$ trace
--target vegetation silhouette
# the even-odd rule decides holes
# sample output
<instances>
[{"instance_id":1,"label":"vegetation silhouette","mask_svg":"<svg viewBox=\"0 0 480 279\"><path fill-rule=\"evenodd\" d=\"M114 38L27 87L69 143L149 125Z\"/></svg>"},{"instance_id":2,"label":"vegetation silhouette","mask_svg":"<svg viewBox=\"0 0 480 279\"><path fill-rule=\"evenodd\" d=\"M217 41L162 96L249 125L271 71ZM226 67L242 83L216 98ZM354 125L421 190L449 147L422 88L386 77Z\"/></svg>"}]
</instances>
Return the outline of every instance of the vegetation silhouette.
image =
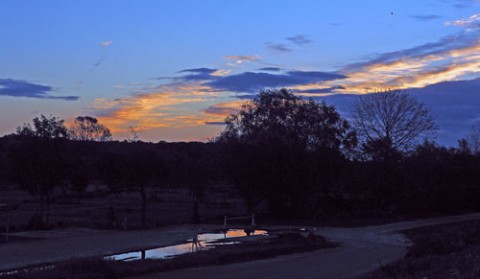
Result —
<instances>
[{"instance_id":1,"label":"vegetation silhouette","mask_svg":"<svg viewBox=\"0 0 480 279\"><path fill-rule=\"evenodd\" d=\"M362 141L363 152L376 158L385 160L397 158L399 152L408 151L415 143L420 136L424 136L428 139L429 135L436 131L437 127L428 109L421 103L403 91L399 90L387 90L363 95L357 98L353 109L352 116L355 127Z\"/></svg>"},{"instance_id":2,"label":"vegetation silhouette","mask_svg":"<svg viewBox=\"0 0 480 279\"><path fill-rule=\"evenodd\" d=\"M108 137L87 136L80 140L70 140L63 120L52 116L35 117L32 125L26 124L18 129L17 133L0 138L0 181L4 186L1 190L22 189L34 196L39 209L32 213L31 228L52 226L49 209L52 203L72 197L78 201L102 195L109 196L119 192L138 192L139 200L132 199L125 207L140 208L139 223L143 228L153 226L148 217L149 205L153 202L162 202L156 195L165 189L176 189L188 195L183 200L189 203L189 213L159 212L154 215L177 214L186 222L221 221L221 213L205 213L209 198L227 189L235 189L232 195L243 199L247 209L237 214L254 214L260 220L302 220L315 223L378 218L403 218L468 212L480 210L480 154L476 152L475 143L469 135L456 147L446 148L430 140L418 143L423 134L432 132L436 126L424 106L401 92L383 92L371 96L389 104L386 108L371 112L364 117L355 119L353 128L332 106L300 98L285 89L261 91L255 99L244 104L237 113L228 117L226 129L213 142L159 143L105 141ZM370 125L366 116L384 112L393 123L376 131L361 130ZM109 228L115 221L115 208L110 204L104 204ZM387 113L390 108L404 116L416 111L413 120L394 118L395 114ZM93 117L84 117L78 120L100 125ZM222 201L227 209L231 196ZM409 132L411 122L420 125ZM357 131L362 145L357 144ZM92 191L96 187L103 187L101 191ZM402 109L407 109L409 113L402 114Z\"/></svg>"},{"instance_id":3,"label":"vegetation silhouette","mask_svg":"<svg viewBox=\"0 0 480 279\"><path fill-rule=\"evenodd\" d=\"M69 130L69 138L73 140L94 141L109 141L112 139L112 135L109 129L103 125L99 123L97 119L93 117L87 116L79 116L74 119L72 126Z\"/></svg>"}]
</instances>

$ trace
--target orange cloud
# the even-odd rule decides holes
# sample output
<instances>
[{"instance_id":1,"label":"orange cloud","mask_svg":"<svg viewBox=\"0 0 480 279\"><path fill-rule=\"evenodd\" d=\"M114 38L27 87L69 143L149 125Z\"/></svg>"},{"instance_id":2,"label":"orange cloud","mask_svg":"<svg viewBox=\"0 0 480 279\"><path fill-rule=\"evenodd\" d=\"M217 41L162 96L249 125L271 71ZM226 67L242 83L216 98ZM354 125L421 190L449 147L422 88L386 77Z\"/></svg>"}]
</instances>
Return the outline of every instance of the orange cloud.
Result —
<instances>
[{"instance_id":1,"label":"orange cloud","mask_svg":"<svg viewBox=\"0 0 480 279\"><path fill-rule=\"evenodd\" d=\"M432 54L416 57L399 57L396 61L385 63L380 62L369 64L354 70L347 73L348 78L341 81L328 82L323 85L342 85L345 89L338 89L337 92L346 93L364 93L371 90L388 88L395 89L417 88L422 87L440 82L449 81L460 79L466 76L480 73L480 41L476 41L471 45L452 49Z\"/></svg>"},{"instance_id":2,"label":"orange cloud","mask_svg":"<svg viewBox=\"0 0 480 279\"><path fill-rule=\"evenodd\" d=\"M211 106L204 110L204 113L211 115L226 117L237 112L245 101L230 101L232 102L228 102L216 104Z\"/></svg>"},{"instance_id":3,"label":"orange cloud","mask_svg":"<svg viewBox=\"0 0 480 279\"><path fill-rule=\"evenodd\" d=\"M238 101L221 103L219 107L223 109L223 115L219 110L217 114L207 112L205 108L213 107L218 101L225 100L226 97L221 97L219 93L214 91L200 83L190 83L186 84L170 84L157 87L150 89L152 91L113 100L109 100L101 98L95 100L92 109L98 117L100 121L110 128L116 138L127 138L128 131L129 127L142 127L142 135L163 135L166 131L170 132L175 131L177 139L192 140L193 138L184 136L189 134L189 130L198 130L197 127L216 126L205 128L209 130L219 131L222 127L217 127L220 125L208 125L205 123L213 123L222 122L229 113L233 110L236 105L242 103Z\"/></svg>"}]
</instances>

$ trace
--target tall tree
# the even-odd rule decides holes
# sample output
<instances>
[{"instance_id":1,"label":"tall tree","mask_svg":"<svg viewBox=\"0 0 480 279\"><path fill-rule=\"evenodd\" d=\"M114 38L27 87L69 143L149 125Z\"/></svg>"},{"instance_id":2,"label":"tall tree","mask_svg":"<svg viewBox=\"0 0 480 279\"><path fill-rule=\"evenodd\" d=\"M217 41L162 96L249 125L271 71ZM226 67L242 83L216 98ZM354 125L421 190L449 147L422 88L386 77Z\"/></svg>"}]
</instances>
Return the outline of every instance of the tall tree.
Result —
<instances>
[{"instance_id":1,"label":"tall tree","mask_svg":"<svg viewBox=\"0 0 480 279\"><path fill-rule=\"evenodd\" d=\"M243 104L240 110L226 119L227 126L220 136L220 141L235 141L250 144L277 144L291 146L303 146L310 150L321 148L330 148L334 149L345 148L350 148L356 144L356 135L351 129L349 123L340 117L335 108L324 103L318 103L311 100L303 100L285 89L278 90L264 90L252 101Z\"/></svg>"},{"instance_id":2,"label":"tall tree","mask_svg":"<svg viewBox=\"0 0 480 279\"><path fill-rule=\"evenodd\" d=\"M357 98L354 107L352 115L354 124L357 131L363 142L365 151L376 152L380 150L385 150L381 153L390 153L398 151L405 151L411 148L421 136L428 138L437 128L429 111L424 105L403 91L397 90L387 90L382 92L363 95Z\"/></svg>"},{"instance_id":3,"label":"tall tree","mask_svg":"<svg viewBox=\"0 0 480 279\"><path fill-rule=\"evenodd\" d=\"M225 142L228 151L231 179L245 197L250 210L257 205L267 202L270 216L283 218L296 217L306 217L319 201L320 195L327 194L338 168L343 162L342 149L347 150L356 145L356 135L347 121L341 118L334 108L323 103L317 103L312 100L303 100L285 89L261 91L254 100L243 105L239 111L227 118L225 131L219 137L219 142ZM331 170L325 172L323 161L328 161Z\"/></svg>"},{"instance_id":4,"label":"tall tree","mask_svg":"<svg viewBox=\"0 0 480 279\"><path fill-rule=\"evenodd\" d=\"M112 139L111 131L106 127L98 122L96 118L88 116L77 116L73 122L72 126L69 130L69 137L74 140L87 141L108 141Z\"/></svg>"},{"instance_id":5,"label":"tall tree","mask_svg":"<svg viewBox=\"0 0 480 279\"><path fill-rule=\"evenodd\" d=\"M475 125L477 126L473 126L470 131L467 138L468 147L470 150L472 154L479 154L480 152L480 125Z\"/></svg>"},{"instance_id":6,"label":"tall tree","mask_svg":"<svg viewBox=\"0 0 480 279\"><path fill-rule=\"evenodd\" d=\"M47 117L41 114L40 117L35 117L33 120L33 127L29 124L25 124L22 126L17 127L16 135L25 136L32 136L44 138L48 139L61 138L67 138L67 129L64 125L64 120L54 116Z\"/></svg>"}]
</instances>

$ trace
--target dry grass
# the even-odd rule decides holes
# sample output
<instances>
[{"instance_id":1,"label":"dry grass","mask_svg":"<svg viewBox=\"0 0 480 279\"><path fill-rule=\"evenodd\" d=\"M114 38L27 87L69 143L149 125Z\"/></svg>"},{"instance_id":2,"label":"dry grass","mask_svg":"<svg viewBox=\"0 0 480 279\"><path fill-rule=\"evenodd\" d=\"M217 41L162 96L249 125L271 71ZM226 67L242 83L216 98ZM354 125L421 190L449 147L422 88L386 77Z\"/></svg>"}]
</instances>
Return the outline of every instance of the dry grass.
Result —
<instances>
[{"instance_id":1,"label":"dry grass","mask_svg":"<svg viewBox=\"0 0 480 279\"><path fill-rule=\"evenodd\" d=\"M138 193L109 193L103 192L100 186L91 188L89 193L81 198L72 196L68 197L58 192L50 209L50 227L81 227L101 229L108 228L122 229L122 225L125 218L127 219L127 229L137 229L141 227L141 200ZM192 199L187 189L181 188L173 189L163 189L150 192L148 207L148 227L154 227L192 223ZM224 215L245 215L246 209L242 199L232 187L226 187L222 191L215 189L207 189L208 192L202 200L199 207L200 221L222 224ZM4 203L16 205L17 209L11 212L11 231L21 231L35 229L28 225L31 219L38 214L39 206L37 198L23 191L4 185L0 199L0 203ZM7 212L0 212L0 230L2 230L7 218ZM111 208L113 208L113 217L112 221Z\"/></svg>"},{"instance_id":2,"label":"dry grass","mask_svg":"<svg viewBox=\"0 0 480 279\"><path fill-rule=\"evenodd\" d=\"M403 232L412 240L413 244L409 250L405 258L395 263L389 265L383 266L378 270L361 277L362 279L385 278L411 279L416 278L437 278L441 279L460 278L480 278L480 221L469 221L460 223L447 225L433 226L409 230Z\"/></svg>"}]
</instances>

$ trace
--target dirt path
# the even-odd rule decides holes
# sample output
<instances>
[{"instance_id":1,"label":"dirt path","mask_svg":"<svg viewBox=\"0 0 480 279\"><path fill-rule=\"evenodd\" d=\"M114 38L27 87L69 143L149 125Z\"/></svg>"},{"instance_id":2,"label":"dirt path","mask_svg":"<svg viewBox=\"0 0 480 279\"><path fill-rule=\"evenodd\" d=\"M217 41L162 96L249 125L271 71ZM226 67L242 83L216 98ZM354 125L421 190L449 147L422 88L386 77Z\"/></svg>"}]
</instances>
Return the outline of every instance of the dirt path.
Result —
<instances>
[{"instance_id":1,"label":"dirt path","mask_svg":"<svg viewBox=\"0 0 480 279\"><path fill-rule=\"evenodd\" d=\"M264 279L271 278L351 278L402 257L405 252L409 242L404 236L394 231L410 228L465 220L480 219L480 214L456 216L389 224L378 226L354 228L325 228L316 232L332 241L341 243L341 247L308 253L277 257L263 260L220 266L187 269L178 271L139 277L143 279L166 278L252 278L260 276ZM140 231L100 231L78 230L49 233L39 233L44 237L50 233L50 239L0 244L0 270L19 268L30 265L59 261L79 257L98 256L129 251L142 248L171 245L185 241L197 232L198 226L181 226L156 230ZM212 226L201 226L205 229L212 229Z\"/></svg>"},{"instance_id":2,"label":"dirt path","mask_svg":"<svg viewBox=\"0 0 480 279\"><path fill-rule=\"evenodd\" d=\"M374 269L403 257L410 242L401 234L395 231L417 227L469 220L480 219L480 214L468 214L470 215L452 216L398 223L376 226L344 229L338 228L326 228L317 232L332 241L341 243L340 247L308 253L277 257L270 259L220 266L194 268L139 277L136 279L185 278L227 278L231 279L250 278L260 278L264 279L275 278L353 278Z\"/></svg>"}]
</instances>

